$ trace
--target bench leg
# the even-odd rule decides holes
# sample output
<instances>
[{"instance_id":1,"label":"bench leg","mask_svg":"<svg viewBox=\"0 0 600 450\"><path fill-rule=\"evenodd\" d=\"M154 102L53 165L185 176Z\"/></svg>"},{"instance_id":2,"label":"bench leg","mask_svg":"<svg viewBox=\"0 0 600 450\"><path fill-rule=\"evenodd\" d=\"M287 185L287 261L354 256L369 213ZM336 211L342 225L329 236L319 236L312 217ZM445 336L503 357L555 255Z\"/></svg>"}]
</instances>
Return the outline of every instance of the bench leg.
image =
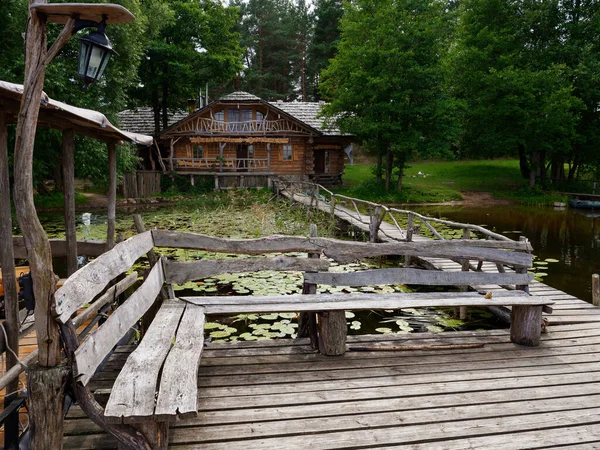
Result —
<instances>
[{"instance_id":1,"label":"bench leg","mask_svg":"<svg viewBox=\"0 0 600 450\"><path fill-rule=\"evenodd\" d=\"M539 345L541 333L542 315L542 306L532 305L518 305L512 306L511 319L511 324L510 333L512 342L521 345L534 347Z\"/></svg>"},{"instance_id":2,"label":"bench leg","mask_svg":"<svg viewBox=\"0 0 600 450\"><path fill-rule=\"evenodd\" d=\"M149 422L132 424L131 426L141 433L147 440L153 450L167 450L168 446L169 430L169 423L165 422L147 421ZM118 450L130 450L130 447L126 446L123 444L119 443Z\"/></svg>"},{"instance_id":3,"label":"bench leg","mask_svg":"<svg viewBox=\"0 0 600 450\"><path fill-rule=\"evenodd\" d=\"M318 335L319 353L332 356L345 354L346 346L347 325L344 311L331 311L327 312L322 312L318 313Z\"/></svg>"}]
</instances>

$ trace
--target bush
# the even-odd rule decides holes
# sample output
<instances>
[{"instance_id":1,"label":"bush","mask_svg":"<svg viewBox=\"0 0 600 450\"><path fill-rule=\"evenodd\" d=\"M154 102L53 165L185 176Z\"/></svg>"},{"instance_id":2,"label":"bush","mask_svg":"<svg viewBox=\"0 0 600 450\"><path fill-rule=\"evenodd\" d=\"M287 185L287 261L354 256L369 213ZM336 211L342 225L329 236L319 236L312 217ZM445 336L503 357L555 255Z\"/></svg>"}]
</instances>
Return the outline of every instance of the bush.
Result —
<instances>
[{"instance_id":1,"label":"bush","mask_svg":"<svg viewBox=\"0 0 600 450\"><path fill-rule=\"evenodd\" d=\"M204 194L213 191L214 187L214 181L213 177L195 177L195 182L193 186L191 183L191 177L183 175L176 175L172 176L168 175L161 175L161 192L166 195L187 194Z\"/></svg>"}]
</instances>

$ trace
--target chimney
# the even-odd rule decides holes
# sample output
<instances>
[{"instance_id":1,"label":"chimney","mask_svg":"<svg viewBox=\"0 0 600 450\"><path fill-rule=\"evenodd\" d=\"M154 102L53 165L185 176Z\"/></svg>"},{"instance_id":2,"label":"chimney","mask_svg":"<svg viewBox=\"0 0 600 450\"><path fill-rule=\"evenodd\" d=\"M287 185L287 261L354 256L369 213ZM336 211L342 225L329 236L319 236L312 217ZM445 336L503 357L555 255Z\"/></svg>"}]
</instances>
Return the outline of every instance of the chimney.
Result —
<instances>
[{"instance_id":1,"label":"chimney","mask_svg":"<svg viewBox=\"0 0 600 450\"><path fill-rule=\"evenodd\" d=\"M192 113L196 111L196 99L189 99L187 100L188 112L191 113Z\"/></svg>"}]
</instances>

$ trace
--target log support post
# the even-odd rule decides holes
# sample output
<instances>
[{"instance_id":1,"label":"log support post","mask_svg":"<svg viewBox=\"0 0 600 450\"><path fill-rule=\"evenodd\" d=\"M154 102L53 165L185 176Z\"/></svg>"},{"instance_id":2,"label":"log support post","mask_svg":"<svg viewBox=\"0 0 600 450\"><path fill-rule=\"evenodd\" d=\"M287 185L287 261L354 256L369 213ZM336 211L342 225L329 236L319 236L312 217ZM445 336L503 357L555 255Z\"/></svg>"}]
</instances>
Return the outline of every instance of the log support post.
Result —
<instances>
[{"instance_id":1,"label":"log support post","mask_svg":"<svg viewBox=\"0 0 600 450\"><path fill-rule=\"evenodd\" d=\"M311 348L318 349L317 325L315 312L304 312L299 315L298 337L310 337ZM309 295L316 295L317 291L317 286L316 284L304 282L302 293ZM317 226L314 224L310 224L310 238L317 238ZM320 253L309 253L307 258L316 259L320 258Z\"/></svg>"},{"instance_id":2,"label":"log support post","mask_svg":"<svg viewBox=\"0 0 600 450\"><path fill-rule=\"evenodd\" d=\"M61 145L63 164L64 194L64 218L66 235L67 261L67 275L70 276L78 269L77 252L76 225L75 220L75 196L74 173L74 152L75 148L74 139L74 133L73 129L68 129L63 131L62 136L62 145Z\"/></svg>"},{"instance_id":3,"label":"log support post","mask_svg":"<svg viewBox=\"0 0 600 450\"><path fill-rule=\"evenodd\" d=\"M267 143L267 171L270 172L271 152L271 147L270 143ZM270 178L269 179L270 181Z\"/></svg>"},{"instance_id":4,"label":"log support post","mask_svg":"<svg viewBox=\"0 0 600 450\"><path fill-rule=\"evenodd\" d=\"M466 306L460 306L459 309L459 320L466 320L468 311ZM470 269L470 263L468 259L462 260L462 265L461 270L464 272L468 272ZM464 228L463 233L463 240L470 240L470 231L468 228ZM465 285L460 288L461 292L467 292L470 286Z\"/></svg>"},{"instance_id":5,"label":"log support post","mask_svg":"<svg viewBox=\"0 0 600 450\"><path fill-rule=\"evenodd\" d=\"M148 422L132 424L132 428L144 437L152 450L168 450L169 426L169 422L158 422L150 420ZM118 442L118 450L131 450L132 447L121 442Z\"/></svg>"},{"instance_id":6,"label":"log support post","mask_svg":"<svg viewBox=\"0 0 600 450\"><path fill-rule=\"evenodd\" d=\"M534 347L539 345L541 334L542 312L542 306L532 305L533 306L513 305L511 314L510 338L513 343L521 345Z\"/></svg>"},{"instance_id":7,"label":"log support post","mask_svg":"<svg viewBox=\"0 0 600 450\"><path fill-rule=\"evenodd\" d=\"M383 206L377 205L372 213L370 217L369 232L369 241L375 243L373 242L377 242L378 235L380 226L382 222L384 214L382 207Z\"/></svg>"},{"instance_id":8,"label":"log support post","mask_svg":"<svg viewBox=\"0 0 600 450\"><path fill-rule=\"evenodd\" d=\"M319 312L317 316L318 324L318 337L319 351L321 354L330 356L343 355L346 349L347 325L345 315L345 311L329 311L327 312Z\"/></svg>"},{"instance_id":9,"label":"log support post","mask_svg":"<svg viewBox=\"0 0 600 450\"><path fill-rule=\"evenodd\" d=\"M600 276L597 274L593 274L592 277L592 301L594 306L600 306Z\"/></svg>"},{"instance_id":10,"label":"log support post","mask_svg":"<svg viewBox=\"0 0 600 450\"><path fill-rule=\"evenodd\" d=\"M116 212L116 195L117 185L116 162L116 143L110 140L107 144L108 155L109 177L108 202L108 217L107 240L107 251L113 248L115 244L115 234Z\"/></svg>"},{"instance_id":11,"label":"log support post","mask_svg":"<svg viewBox=\"0 0 600 450\"><path fill-rule=\"evenodd\" d=\"M27 370L27 381L30 406L29 410L31 431L31 449L61 449L63 445L64 394L69 374L69 368L65 365L60 365L49 367L35 365Z\"/></svg>"},{"instance_id":12,"label":"log support post","mask_svg":"<svg viewBox=\"0 0 600 450\"><path fill-rule=\"evenodd\" d=\"M412 242L413 236L414 222L414 218L413 214L409 212L408 215L408 219L406 233L406 242ZM405 255L404 258L404 266L406 267L410 267L411 263L411 256L409 255Z\"/></svg>"},{"instance_id":13,"label":"log support post","mask_svg":"<svg viewBox=\"0 0 600 450\"><path fill-rule=\"evenodd\" d=\"M331 219L332 223L335 223L335 208L336 198L334 194L332 194L331 197L330 207L330 211Z\"/></svg>"}]
</instances>

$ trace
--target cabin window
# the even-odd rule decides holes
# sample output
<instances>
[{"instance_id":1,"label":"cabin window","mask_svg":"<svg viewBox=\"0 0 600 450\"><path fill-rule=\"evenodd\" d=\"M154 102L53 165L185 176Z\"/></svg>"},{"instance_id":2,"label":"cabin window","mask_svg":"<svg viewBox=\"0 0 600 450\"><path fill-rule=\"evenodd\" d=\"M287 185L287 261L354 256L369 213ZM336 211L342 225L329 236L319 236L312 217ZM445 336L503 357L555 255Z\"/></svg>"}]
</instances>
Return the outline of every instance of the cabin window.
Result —
<instances>
[{"instance_id":1,"label":"cabin window","mask_svg":"<svg viewBox=\"0 0 600 450\"><path fill-rule=\"evenodd\" d=\"M203 149L202 145L194 145L193 148L193 158L196 159L201 159L204 157L203 153Z\"/></svg>"},{"instance_id":2,"label":"cabin window","mask_svg":"<svg viewBox=\"0 0 600 450\"><path fill-rule=\"evenodd\" d=\"M220 110L215 113L214 116L213 116L216 121L224 121L224 110Z\"/></svg>"},{"instance_id":3,"label":"cabin window","mask_svg":"<svg viewBox=\"0 0 600 450\"><path fill-rule=\"evenodd\" d=\"M252 110L250 109L243 109L245 110L240 110L240 121L243 122L251 122L252 120Z\"/></svg>"},{"instance_id":4,"label":"cabin window","mask_svg":"<svg viewBox=\"0 0 600 450\"><path fill-rule=\"evenodd\" d=\"M325 173L329 173L330 169L330 153L329 151L325 151L325 165L324 169Z\"/></svg>"},{"instance_id":5,"label":"cabin window","mask_svg":"<svg viewBox=\"0 0 600 450\"><path fill-rule=\"evenodd\" d=\"M259 122L263 121L264 119L264 113L260 112L261 111L256 111L256 121Z\"/></svg>"},{"instance_id":6,"label":"cabin window","mask_svg":"<svg viewBox=\"0 0 600 450\"><path fill-rule=\"evenodd\" d=\"M292 145L283 145L283 160L292 160L293 158Z\"/></svg>"},{"instance_id":7,"label":"cabin window","mask_svg":"<svg viewBox=\"0 0 600 450\"><path fill-rule=\"evenodd\" d=\"M236 109L229 109L228 112L228 122L240 122L240 110Z\"/></svg>"},{"instance_id":8,"label":"cabin window","mask_svg":"<svg viewBox=\"0 0 600 450\"><path fill-rule=\"evenodd\" d=\"M254 146L252 145L248 145L248 157L249 159L253 159L254 157Z\"/></svg>"}]
</instances>

